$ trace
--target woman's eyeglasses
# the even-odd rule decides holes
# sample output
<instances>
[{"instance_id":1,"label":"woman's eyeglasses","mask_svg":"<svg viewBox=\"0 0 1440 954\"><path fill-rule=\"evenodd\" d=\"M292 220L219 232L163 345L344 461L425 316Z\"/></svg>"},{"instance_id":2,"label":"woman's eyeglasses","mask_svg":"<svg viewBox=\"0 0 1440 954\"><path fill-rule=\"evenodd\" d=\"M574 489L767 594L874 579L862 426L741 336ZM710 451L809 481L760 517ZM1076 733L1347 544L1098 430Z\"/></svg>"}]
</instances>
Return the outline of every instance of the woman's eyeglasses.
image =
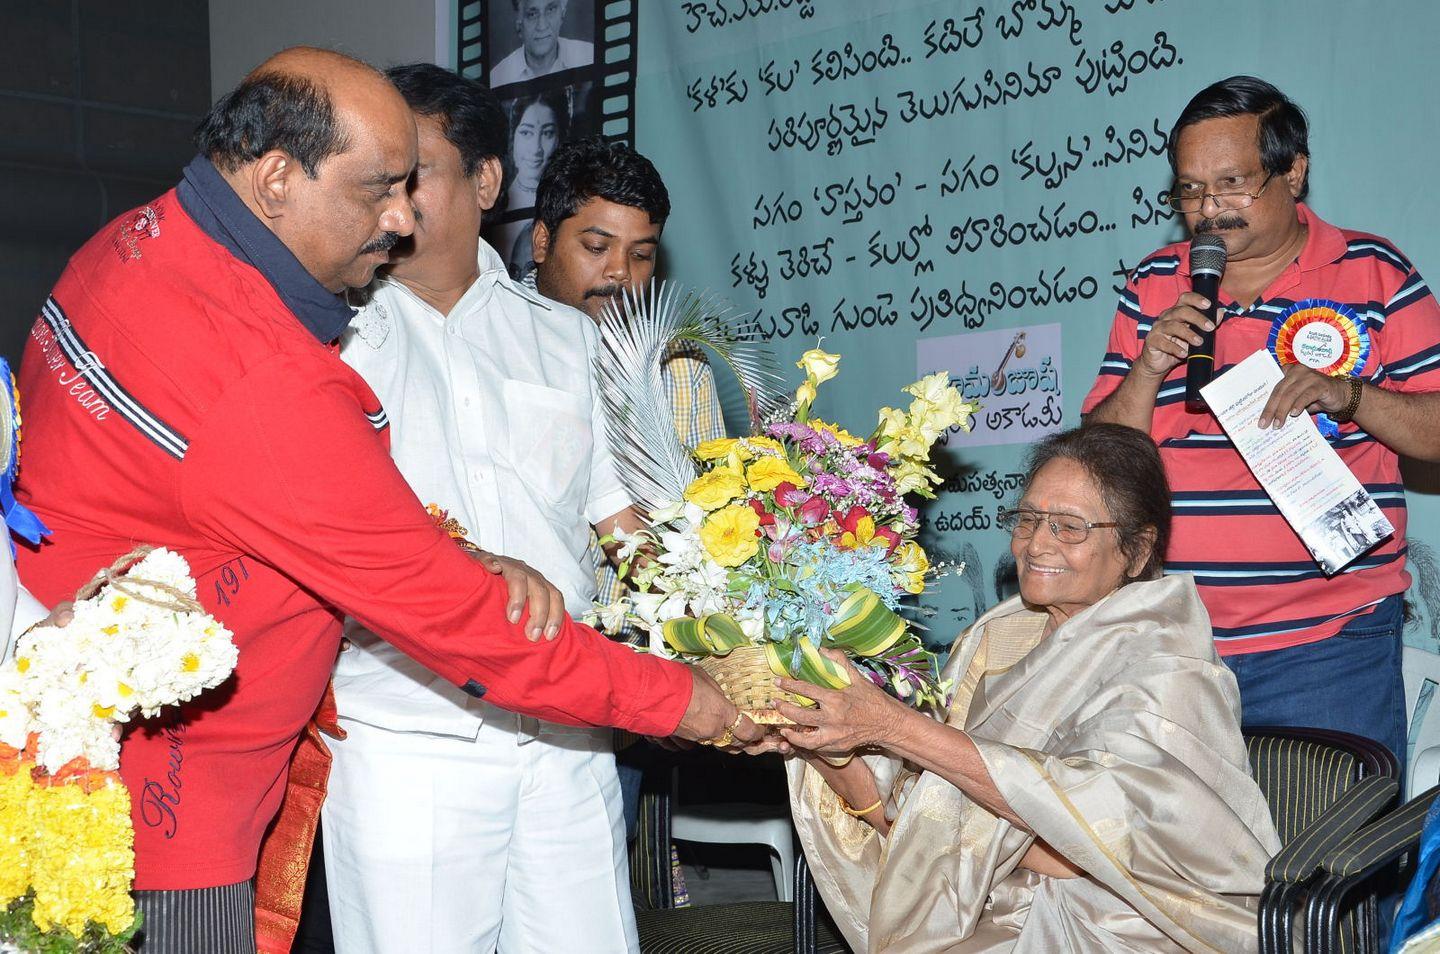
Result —
<instances>
[{"instance_id":1,"label":"woman's eyeglasses","mask_svg":"<svg viewBox=\"0 0 1440 954\"><path fill-rule=\"evenodd\" d=\"M1019 539L1031 538L1042 523L1047 523L1053 536L1063 544L1081 544L1087 539L1091 530L1102 528L1116 528L1119 524L1115 522L1090 522L1072 514L1063 514L1027 509L1002 508L997 515L997 526Z\"/></svg>"}]
</instances>

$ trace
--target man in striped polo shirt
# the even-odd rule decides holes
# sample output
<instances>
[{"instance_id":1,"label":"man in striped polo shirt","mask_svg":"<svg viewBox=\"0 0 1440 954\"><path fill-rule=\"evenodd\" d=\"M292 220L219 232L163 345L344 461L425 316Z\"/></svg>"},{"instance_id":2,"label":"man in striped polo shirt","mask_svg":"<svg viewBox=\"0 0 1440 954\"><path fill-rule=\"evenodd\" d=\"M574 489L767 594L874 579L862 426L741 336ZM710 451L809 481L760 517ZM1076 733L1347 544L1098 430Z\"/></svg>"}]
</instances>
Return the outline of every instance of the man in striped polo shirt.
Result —
<instances>
[{"instance_id":1,"label":"man in striped polo shirt","mask_svg":"<svg viewBox=\"0 0 1440 954\"><path fill-rule=\"evenodd\" d=\"M1315 726L1352 732L1383 742L1404 762L1406 734L1401 661L1403 595L1411 579L1406 567L1406 511L1399 456L1440 460L1440 307L1411 263L1384 238L1331 226L1304 204L1309 158L1305 114L1274 86L1243 75L1221 81L1196 94L1171 130L1169 156L1176 180L1171 199L1192 234L1218 233L1228 245L1228 265L1221 285L1215 356L1217 374L1270 344L1271 333L1301 311L1315 308L1355 335L1357 361L1326 374L1299 363L1289 364L1264 409L1261 425L1279 426L1287 416L1321 412L1338 425L1330 442L1390 519L1396 533L1333 577L1326 577L1253 476L1212 414L1185 411L1185 359L1208 325L1202 310L1209 304L1191 289L1185 242L1167 246L1142 261L1125 284L1099 375L1082 408L1090 420L1127 424L1148 431L1159 445L1172 485L1176 519L1166 569L1193 573L1212 619L1218 649L1239 680L1245 725Z\"/></svg>"}]
</instances>

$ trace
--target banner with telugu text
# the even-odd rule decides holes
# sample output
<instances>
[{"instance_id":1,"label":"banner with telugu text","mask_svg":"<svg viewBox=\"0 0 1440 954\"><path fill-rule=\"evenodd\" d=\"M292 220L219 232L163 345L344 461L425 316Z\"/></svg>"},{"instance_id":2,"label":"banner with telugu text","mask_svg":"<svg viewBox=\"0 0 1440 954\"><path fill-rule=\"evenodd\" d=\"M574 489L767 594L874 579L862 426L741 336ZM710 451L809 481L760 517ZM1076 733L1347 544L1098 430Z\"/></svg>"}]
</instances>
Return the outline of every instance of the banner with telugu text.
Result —
<instances>
[{"instance_id":1,"label":"banner with telugu text","mask_svg":"<svg viewBox=\"0 0 1440 954\"><path fill-rule=\"evenodd\" d=\"M928 546L967 567L924 598L933 611L931 639L942 645L1014 585L1006 535L994 527L996 508L1014 502L1027 445L1036 437L1079 423L1079 405L1094 379L1124 276L1143 256L1184 234L1163 200L1171 179L1164 148L1169 127L1194 92L1228 74L1254 73L1278 85L1307 110L1311 123L1312 207L1336 225L1380 233L1395 242L1424 273L1440 271L1440 236L1435 220L1432 43L1440 28L1440 6L1420 0L1356 2L1333 0L1014 0L1002 3L841 0L647 0L639 4L634 139L664 174L675 207L664 237L664 274L687 285L724 292L737 308L751 313L787 365L818 340L844 356L841 377L822 389L819 410L860 434L870 432L875 406L900 403L898 389L921 373L944 368L983 408L973 435L951 435L941 465L951 479L926 513ZM1440 575L1433 550L1440 538L1437 471L1416 465L1407 469L1411 519L1412 600L1419 615L1406 634L1413 645L1440 648ZM726 410L737 424L744 416L732 392Z\"/></svg>"}]
</instances>

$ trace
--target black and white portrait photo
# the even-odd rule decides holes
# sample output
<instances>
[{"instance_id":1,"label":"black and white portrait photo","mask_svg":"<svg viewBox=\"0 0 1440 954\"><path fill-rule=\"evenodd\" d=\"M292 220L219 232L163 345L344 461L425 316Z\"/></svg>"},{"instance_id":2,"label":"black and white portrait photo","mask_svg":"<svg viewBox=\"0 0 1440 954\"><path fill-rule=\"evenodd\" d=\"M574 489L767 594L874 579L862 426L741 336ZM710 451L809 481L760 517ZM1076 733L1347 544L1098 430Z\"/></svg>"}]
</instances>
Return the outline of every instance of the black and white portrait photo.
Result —
<instances>
[{"instance_id":1,"label":"black and white portrait photo","mask_svg":"<svg viewBox=\"0 0 1440 954\"><path fill-rule=\"evenodd\" d=\"M525 94L503 102L510 130L509 148L506 156L505 209L510 212L533 207L540 178L551 155L560 143L595 132L591 97L594 84L582 83Z\"/></svg>"},{"instance_id":2,"label":"black and white portrait photo","mask_svg":"<svg viewBox=\"0 0 1440 954\"><path fill-rule=\"evenodd\" d=\"M526 81L577 68L591 66L594 62L594 0L492 0L490 47L492 65L488 84L493 88Z\"/></svg>"}]
</instances>

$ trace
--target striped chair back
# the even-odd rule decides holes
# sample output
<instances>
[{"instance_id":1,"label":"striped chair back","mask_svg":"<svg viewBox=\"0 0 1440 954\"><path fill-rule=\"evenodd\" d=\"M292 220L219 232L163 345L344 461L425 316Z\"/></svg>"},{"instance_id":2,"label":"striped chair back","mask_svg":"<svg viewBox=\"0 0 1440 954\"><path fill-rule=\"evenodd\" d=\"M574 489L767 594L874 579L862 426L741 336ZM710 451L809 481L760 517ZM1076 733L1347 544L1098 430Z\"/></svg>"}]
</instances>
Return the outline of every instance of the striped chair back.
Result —
<instances>
[{"instance_id":1,"label":"striped chair back","mask_svg":"<svg viewBox=\"0 0 1440 954\"><path fill-rule=\"evenodd\" d=\"M1322 730L1275 727L1257 727L1243 731L1254 778L1265 797L1282 844L1287 844L1360 779L1374 775L1398 777L1398 767L1393 756L1379 743L1352 734Z\"/></svg>"}]
</instances>

